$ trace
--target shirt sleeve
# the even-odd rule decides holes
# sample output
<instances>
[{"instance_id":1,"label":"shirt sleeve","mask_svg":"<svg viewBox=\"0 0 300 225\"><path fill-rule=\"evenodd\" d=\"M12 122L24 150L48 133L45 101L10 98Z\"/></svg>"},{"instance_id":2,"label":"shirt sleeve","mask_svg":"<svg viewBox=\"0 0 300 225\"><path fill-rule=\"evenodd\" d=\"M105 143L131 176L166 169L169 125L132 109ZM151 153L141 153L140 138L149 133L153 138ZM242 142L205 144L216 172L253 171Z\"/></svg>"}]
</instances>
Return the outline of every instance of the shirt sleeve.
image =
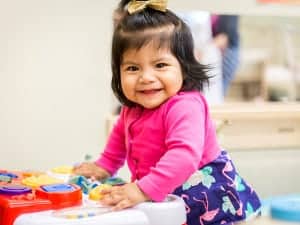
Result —
<instances>
[{"instance_id":1,"label":"shirt sleeve","mask_svg":"<svg viewBox=\"0 0 300 225\"><path fill-rule=\"evenodd\" d=\"M119 117L118 117L117 121L112 130L112 131L109 136L108 141L105 147L103 152L100 156L96 161L96 164L106 170L112 175L116 173L118 169L124 165L124 163L126 156L125 138L124 121L124 114L123 110L122 110Z\"/></svg>"},{"instance_id":2,"label":"shirt sleeve","mask_svg":"<svg viewBox=\"0 0 300 225\"><path fill-rule=\"evenodd\" d=\"M167 194L172 193L175 189L181 185L198 169L199 163L202 157L205 135L205 129L207 109L205 104L201 98L191 98L180 98L172 102L167 106L165 115L166 139L165 138L166 151L155 167L151 168L150 173L137 182L142 191L155 201L163 201Z\"/></svg>"}]
</instances>

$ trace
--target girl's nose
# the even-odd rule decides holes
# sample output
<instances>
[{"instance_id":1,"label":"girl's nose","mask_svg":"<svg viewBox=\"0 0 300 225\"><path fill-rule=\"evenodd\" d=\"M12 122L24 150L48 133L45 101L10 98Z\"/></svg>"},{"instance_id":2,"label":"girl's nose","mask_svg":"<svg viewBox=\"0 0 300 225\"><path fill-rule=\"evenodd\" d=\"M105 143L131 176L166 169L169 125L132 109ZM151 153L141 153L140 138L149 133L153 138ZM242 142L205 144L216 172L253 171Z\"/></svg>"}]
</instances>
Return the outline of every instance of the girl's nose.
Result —
<instances>
[{"instance_id":1,"label":"girl's nose","mask_svg":"<svg viewBox=\"0 0 300 225\"><path fill-rule=\"evenodd\" d=\"M140 76L140 82L146 83L153 82L155 79L155 75L154 77L153 71L149 70L146 70L142 71L142 72Z\"/></svg>"}]
</instances>

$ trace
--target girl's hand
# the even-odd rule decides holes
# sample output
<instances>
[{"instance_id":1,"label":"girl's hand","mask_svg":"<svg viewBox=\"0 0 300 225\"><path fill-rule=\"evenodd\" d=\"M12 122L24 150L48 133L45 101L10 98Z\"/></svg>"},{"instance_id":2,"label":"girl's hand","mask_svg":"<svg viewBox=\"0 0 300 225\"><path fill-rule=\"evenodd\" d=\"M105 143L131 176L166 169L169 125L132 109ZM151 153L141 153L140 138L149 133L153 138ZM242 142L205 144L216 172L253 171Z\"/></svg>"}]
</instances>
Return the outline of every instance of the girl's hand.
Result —
<instances>
[{"instance_id":1,"label":"girl's hand","mask_svg":"<svg viewBox=\"0 0 300 225\"><path fill-rule=\"evenodd\" d=\"M90 162L84 162L79 165L74 167L73 171L75 174L84 176L90 178L94 178L98 180L101 180L110 177L110 175L107 171L102 168L98 166L94 163Z\"/></svg>"},{"instance_id":2,"label":"girl's hand","mask_svg":"<svg viewBox=\"0 0 300 225\"><path fill-rule=\"evenodd\" d=\"M131 183L120 186L114 186L110 189L106 190L103 190L101 193L105 195L101 201L101 203L108 206L112 206L112 210L115 211L135 206L139 203L144 202L150 200L150 198L145 195L135 183Z\"/></svg>"}]
</instances>

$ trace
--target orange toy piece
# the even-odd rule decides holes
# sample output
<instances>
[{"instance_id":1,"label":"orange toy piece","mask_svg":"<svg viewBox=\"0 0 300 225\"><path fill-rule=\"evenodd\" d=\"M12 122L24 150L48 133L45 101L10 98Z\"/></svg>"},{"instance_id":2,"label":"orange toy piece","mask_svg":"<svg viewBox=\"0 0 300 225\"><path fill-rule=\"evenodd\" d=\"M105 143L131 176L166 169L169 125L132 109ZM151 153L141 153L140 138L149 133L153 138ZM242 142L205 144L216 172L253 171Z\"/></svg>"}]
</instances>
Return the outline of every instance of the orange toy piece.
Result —
<instances>
[{"instance_id":1,"label":"orange toy piece","mask_svg":"<svg viewBox=\"0 0 300 225\"><path fill-rule=\"evenodd\" d=\"M82 203L82 193L81 189L78 185L74 184L54 184L52 185L43 185L37 189L36 190L35 194L37 198L46 199L47 199L52 202L52 209L58 209L78 205Z\"/></svg>"}]
</instances>

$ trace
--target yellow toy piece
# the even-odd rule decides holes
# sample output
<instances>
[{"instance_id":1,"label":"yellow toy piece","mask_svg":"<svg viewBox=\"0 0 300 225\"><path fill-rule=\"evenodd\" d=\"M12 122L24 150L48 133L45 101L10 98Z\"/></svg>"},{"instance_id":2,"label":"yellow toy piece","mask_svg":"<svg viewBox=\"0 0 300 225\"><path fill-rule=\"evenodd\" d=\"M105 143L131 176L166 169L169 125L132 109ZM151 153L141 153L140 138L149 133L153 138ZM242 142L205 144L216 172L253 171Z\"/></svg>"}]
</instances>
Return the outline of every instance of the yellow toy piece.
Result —
<instances>
[{"instance_id":1,"label":"yellow toy piece","mask_svg":"<svg viewBox=\"0 0 300 225\"><path fill-rule=\"evenodd\" d=\"M56 167L52 169L51 170L52 173L65 174L72 174L73 172L73 166L65 166L67 165L63 166Z\"/></svg>"},{"instance_id":2,"label":"yellow toy piece","mask_svg":"<svg viewBox=\"0 0 300 225\"><path fill-rule=\"evenodd\" d=\"M36 176L32 176L24 178L21 182L24 185L32 188L36 188L42 185L56 184L63 183L63 181L59 179L54 178L45 174L41 174L43 175Z\"/></svg>"},{"instance_id":3,"label":"yellow toy piece","mask_svg":"<svg viewBox=\"0 0 300 225\"><path fill-rule=\"evenodd\" d=\"M106 189L108 190L111 189L112 186L108 184L102 184L98 186L93 189L89 192L89 198L90 200L94 200L97 201L102 199L103 198L103 194L101 194L101 190L102 191Z\"/></svg>"}]
</instances>

